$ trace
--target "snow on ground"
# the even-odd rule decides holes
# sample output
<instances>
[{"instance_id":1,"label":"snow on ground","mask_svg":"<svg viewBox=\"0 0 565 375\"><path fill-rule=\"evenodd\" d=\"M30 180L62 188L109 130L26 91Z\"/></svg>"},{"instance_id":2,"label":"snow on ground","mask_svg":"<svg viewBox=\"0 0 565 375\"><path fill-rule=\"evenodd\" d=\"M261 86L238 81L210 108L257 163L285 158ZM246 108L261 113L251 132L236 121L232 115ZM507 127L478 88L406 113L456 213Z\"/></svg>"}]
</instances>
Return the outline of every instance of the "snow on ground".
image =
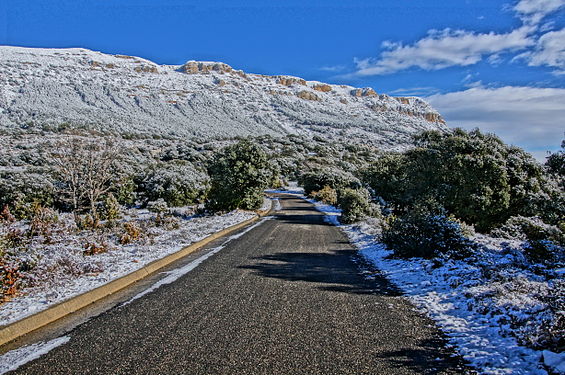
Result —
<instances>
[{"instance_id":1,"label":"snow on ground","mask_svg":"<svg viewBox=\"0 0 565 375\"><path fill-rule=\"evenodd\" d=\"M83 255L85 241L95 241L97 235L91 232L85 233L67 231L62 234L54 235L49 244L45 243L32 244L31 248L19 257L32 259L37 265L27 274L29 287L22 289L16 297L0 306L0 321L2 325L12 323L25 317L43 310L55 304L98 287L136 270L153 261L175 252L216 232L256 216L254 212L234 211L222 215L208 216L185 216L175 220L173 227L149 225L145 227L141 224L152 222L152 214L145 210L133 210L132 216L143 232L143 239L122 245L110 235L106 235L101 242L110 242L108 251L88 256ZM63 215L61 221L72 219Z\"/></svg>"},{"instance_id":2,"label":"snow on ground","mask_svg":"<svg viewBox=\"0 0 565 375\"><path fill-rule=\"evenodd\" d=\"M340 225L338 219L340 210L305 197L298 192L293 192L315 205L317 209L327 214L327 222L339 226L346 233L361 255L372 264L407 296L418 309L433 319L446 335L450 344L461 355L481 374L501 375L506 374L547 374L542 362L555 373L565 373L565 354L531 349L520 344L512 334L516 334L514 323L525 326L527 334L536 334L535 326L544 324L547 317L547 307L542 301L550 295L551 282L524 270L519 270L510 266L517 260L502 250L503 244L495 239L478 235L474 239L486 248L477 263L449 260L438 263L433 261L415 258L409 260L388 258L393 253L377 240L375 227L370 220L352 225ZM490 278L484 276L484 271L489 265L494 273Z\"/></svg>"},{"instance_id":3,"label":"snow on ground","mask_svg":"<svg viewBox=\"0 0 565 375\"><path fill-rule=\"evenodd\" d=\"M68 336L64 336L45 342L41 342L13 350L6 353L0 357L0 375L16 369L23 365L36 359L44 355L53 349L68 342L71 338Z\"/></svg>"}]
</instances>

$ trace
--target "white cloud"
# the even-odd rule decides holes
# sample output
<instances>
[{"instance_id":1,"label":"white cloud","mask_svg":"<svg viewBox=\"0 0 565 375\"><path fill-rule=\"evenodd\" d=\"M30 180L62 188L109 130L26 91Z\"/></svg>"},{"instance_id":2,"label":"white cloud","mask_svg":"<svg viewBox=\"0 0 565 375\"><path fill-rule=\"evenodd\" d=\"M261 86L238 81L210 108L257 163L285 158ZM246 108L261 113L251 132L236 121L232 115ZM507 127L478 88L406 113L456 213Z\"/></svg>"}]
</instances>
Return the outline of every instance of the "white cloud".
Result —
<instances>
[{"instance_id":1,"label":"white cloud","mask_svg":"<svg viewBox=\"0 0 565 375\"><path fill-rule=\"evenodd\" d=\"M565 73L565 29L549 32L540 37L534 51L523 53L516 58L523 58L527 60L529 66L545 66L554 67Z\"/></svg>"},{"instance_id":2,"label":"white cloud","mask_svg":"<svg viewBox=\"0 0 565 375\"><path fill-rule=\"evenodd\" d=\"M358 70L354 75L359 76L381 75L388 74L413 67L417 67L427 70L437 70L453 66L468 66L481 61L484 56L497 56L502 53L521 50L534 44L530 34L534 29L530 27L522 27L509 33L499 34L492 32L485 34L459 30L455 31L448 29L441 31L430 31L428 36L411 45L404 45L400 43L384 42L382 46L386 49L377 60L371 59L355 60Z\"/></svg>"},{"instance_id":3,"label":"white cloud","mask_svg":"<svg viewBox=\"0 0 565 375\"><path fill-rule=\"evenodd\" d=\"M432 87L413 87L409 88L401 88L388 92L388 93L393 95L410 96L428 96L439 92L438 88Z\"/></svg>"},{"instance_id":4,"label":"white cloud","mask_svg":"<svg viewBox=\"0 0 565 375\"><path fill-rule=\"evenodd\" d=\"M516 87L509 86L491 89L482 87L473 88L463 91L432 95L426 99L446 118L449 126L470 129L477 127L483 131L495 133L501 137L505 142L519 146L531 152L540 160L546 150L557 150L564 136L565 128L565 89L554 88Z\"/></svg>"},{"instance_id":5,"label":"white cloud","mask_svg":"<svg viewBox=\"0 0 565 375\"><path fill-rule=\"evenodd\" d=\"M337 72L345 70L347 68L343 65L335 65L333 66L324 66L320 68L320 70L330 72Z\"/></svg>"},{"instance_id":6,"label":"white cloud","mask_svg":"<svg viewBox=\"0 0 565 375\"><path fill-rule=\"evenodd\" d=\"M520 0L514 7L514 9L520 16L524 22L531 24L538 24L543 18L549 14L554 12L565 5L565 0Z\"/></svg>"}]
</instances>

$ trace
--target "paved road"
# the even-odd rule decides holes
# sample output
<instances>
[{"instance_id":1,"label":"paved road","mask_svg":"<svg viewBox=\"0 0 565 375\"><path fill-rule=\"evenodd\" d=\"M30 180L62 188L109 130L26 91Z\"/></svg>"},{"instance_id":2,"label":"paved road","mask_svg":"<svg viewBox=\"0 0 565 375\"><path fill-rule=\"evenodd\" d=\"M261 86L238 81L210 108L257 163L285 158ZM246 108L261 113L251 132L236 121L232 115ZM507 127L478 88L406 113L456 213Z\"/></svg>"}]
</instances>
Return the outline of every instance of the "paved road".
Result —
<instances>
[{"instance_id":1,"label":"paved road","mask_svg":"<svg viewBox=\"0 0 565 375\"><path fill-rule=\"evenodd\" d=\"M70 334L71 340L42 357L19 368L15 373L25 374L344 374L451 374L463 372L459 360L451 358L438 331L429 320L422 316L383 279L369 280L359 275L363 266L355 256L355 252L339 229L325 223L322 216L308 203L290 196L281 196L283 211L237 239L182 278L124 306L114 308L74 329Z\"/></svg>"}]
</instances>

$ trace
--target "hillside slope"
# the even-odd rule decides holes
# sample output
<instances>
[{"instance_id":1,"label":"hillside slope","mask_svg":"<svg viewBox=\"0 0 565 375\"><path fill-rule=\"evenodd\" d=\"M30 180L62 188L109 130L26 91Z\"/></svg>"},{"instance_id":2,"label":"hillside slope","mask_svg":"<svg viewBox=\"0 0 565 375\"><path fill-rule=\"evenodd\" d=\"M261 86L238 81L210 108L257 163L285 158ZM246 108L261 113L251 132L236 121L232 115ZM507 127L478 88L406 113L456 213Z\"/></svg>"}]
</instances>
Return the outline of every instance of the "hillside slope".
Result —
<instances>
[{"instance_id":1,"label":"hillside slope","mask_svg":"<svg viewBox=\"0 0 565 375\"><path fill-rule=\"evenodd\" d=\"M59 126L63 123L76 127L112 133L137 135L209 138L268 134L276 136L298 134L310 137L316 135L332 140L365 143L386 148L395 148L406 143L410 134L425 129L446 129L443 119L432 107L419 98L395 98L377 93L370 88L358 89L349 86L329 85L288 76L268 76L244 73L222 63L190 61L181 66L160 65L138 57L105 54L84 49L42 49L0 46L0 127L9 128Z\"/></svg>"}]
</instances>

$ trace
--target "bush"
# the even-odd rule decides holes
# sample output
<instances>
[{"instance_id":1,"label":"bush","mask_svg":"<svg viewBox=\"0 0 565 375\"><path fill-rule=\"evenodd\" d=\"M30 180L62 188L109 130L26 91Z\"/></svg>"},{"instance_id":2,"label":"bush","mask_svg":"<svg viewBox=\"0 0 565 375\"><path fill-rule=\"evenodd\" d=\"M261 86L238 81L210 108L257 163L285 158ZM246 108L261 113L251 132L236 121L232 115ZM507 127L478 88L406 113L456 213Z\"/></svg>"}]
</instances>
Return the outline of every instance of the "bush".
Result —
<instances>
[{"instance_id":1,"label":"bush","mask_svg":"<svg viewBox=\"0 0 565 375\"><path fill-rule=\"evenodd\" d=\"M44 207L52 207L54 200L54 188L48 175L39 173L21 172L0 172L0 207L7 205L14 216L19 219L29 219L33 214L33 209L35 204L39 204Z\"/></svg>"},{"instance_id":2,"label":"bush","mask_svg":"<svg viewBox=\"0 0 565 375\"><path fill-rule=\"evenodd\" d=\"M157 214L156 217L156 221L159 225L162 221L164 215L169 212L169 208L166 202L162 199L159 199L155 201L148 202L147 207L148 210Z\"/></svg>"},{"instance_id":3,"label":"bush","mask_svg":"<svg viewBox=\"0 0 565 375\"><path fill-rule=\"evenodd\" d=\"M340 221L345 224L352 223L361 219L377 210L371 208L370 195L368 190L363 188L355 189L346 188L346 189L340 191L337 203L342 210Z\"/></svg>"},{"instance_id":4,"label":"bush","mask_svg":"<svg viewBox=\"0 0 565 375\"><path fill-rule=\"evenodd\" d=\"M141 228L134 222L127 222L123 224L124 233L123 231L122 235L121 235L119 240L120 244L125 245L138 240L141 236Z\"/></svg>"},{"instance_id":5,"label":"bush","mask_svg":"<svg viewBox=\"0 0 565 375\"><path fill-rule=\"evenodd\" d=\"M436 215L420 212L414 212L398 218L394 218L388 227L383 232L383 241L389 248L393 250L395 255L399 257L406 258L417 257L429 259L440 256L456 259L461 259L469 256L475 244L465 236L460 224L456 221L444 215Z\"/></svg>"},{"instance_id":6,"label":"bush","mask_svg":"<svg viewBox=\"0 0 565 375\"><path fill-rule=\"evenodd\" d=\"M17 292L21 285L22 280L22 276L18 269L20 267L8 264L5 260L0 257L0 303L5 302L11 299Z\"/></svg>"},{"instance_id":7,"label":"bush","mask_svg":"<svg viewBox=\"0 0 565 375\"><path fill-rule=\"evenodd\" d=\"M311 196L312 192L321 190L327 186L335 190L358 187L360 185L360 181L353 176L339 169L332 169L326 168L305 173L301 175L298 181L299 183L304 189L306 195Z\"/></svg>"},{"instance_id":8,"label":"bush","mask_svg":"<svg viewBox=\"0 0 565 375\"><path fill-rule=\"evenodd\" d=\"M239 208L246 209L257 209L263 204L263 193L272 180L272 171L265 152L258 145L245 140L236 144L226 147L215 154L208 166L208 170L211 180L211 188L206 206L209 210L231 210Z\"/></svg>"},{"instance_id":9,"label":"bush","mask_svg":"<svg viewBox=\"0 0 565 375\"><path fill-rule=\"evenodd\" d=\"M368 185L374 191L377 196L381 197L385 201L396 206L406 206L411 202L407 196L407 157L403 154L392 152L381 155L370 167L361 171L361 177L364 183Z\"/></svg>"},{"instance_id":10,"label":"bush","mask_svg":"<svg viewBox=\"0 0 565 375\"><path fill-rule=\"evenodd\" d=\"M431 198L442 204L449 213L481 230L489 230L502 223L511 216L522 215L536 215L546 211L548 216L559 217L564 205L548 205L547 201L556 201L548 198L558 196L553 190L548 188L548 178L544 174L542 167L528 154L518 148L506 145L494 135L484 134L477 130L467 132L461 129L456 129L451 132L427 131L415 137L414 143L416 147L402 154L389 153L384 155L362 173L363 179L376 193L400 211L413 207L419 200Z\"/></svg>"},{"instance_id":11,"label":"bush","mask_svg":"<svg viewBox=\"0 0 565 375\"><path fill-rule=\"evenodd\" d=\"M180 161L182 162L161 163L151 168L141 180L139 184L139 188L146 200L151 201L162 199L170 206L175 207L196 203L204 199L208 186L208 177L205 172L200 171L188 162Z\"/></svg>"},{"instance_id":12,"label":"bush","mask_svg":"<svg viewBox=\"0 0 565 375\"><path fill-rule=\"evenodd\" d=\"M530 261L540 263L545 263L549 265L555 265L565 261L565 255L564 251L565 245L565 233L557 226L546 224L538 217L529 217L517 216L509 218L506 223L500 227L492 231L491 235L504 238L526 241L524 249L525 254Z\"/></svg>"},{"instance_id":13,"label":"bush","mask_svg":"<svg viewBox=\"0 0 565 375\"><path fill-rule=\"evenodd\" d=\"M106 197L104 201L103 209L101 213L101 219L106 220L111 223L113 223L121 217L121 208L119 203L115 196L110 192Z\"/></svg>"},{"instance_id":14,"label":"bush","mask_svg":"<svg viewBox=\"0 0 565 375\"><path fill-rule=\"evenodd\" d=\"M336 205L337 203L337 191L332 188L328 186L325 186L325 187L318 191L314 191L309 195L311 195L313 199L317 200L329 205Z\"/></svg>"}]
</instances>

